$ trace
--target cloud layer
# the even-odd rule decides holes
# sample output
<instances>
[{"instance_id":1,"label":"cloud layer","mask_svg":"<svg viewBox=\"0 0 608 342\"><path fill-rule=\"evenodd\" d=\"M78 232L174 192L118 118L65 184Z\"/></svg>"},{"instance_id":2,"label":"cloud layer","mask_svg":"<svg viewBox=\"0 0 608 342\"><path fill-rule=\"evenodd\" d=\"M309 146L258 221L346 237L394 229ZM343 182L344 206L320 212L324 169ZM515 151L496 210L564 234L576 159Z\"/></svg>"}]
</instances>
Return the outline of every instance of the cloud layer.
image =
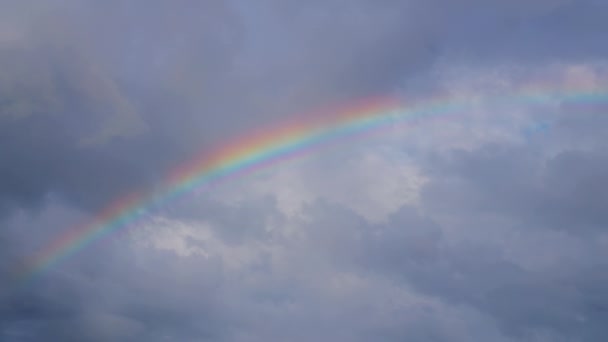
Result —
<instances>
[{"instance_id":1,"label":"cloud layer","mask_svg":"<svg viewBox=\"0 0 608 342\"><path fill-rule=\"evenodd\" d=\"M597 341L608 333L607 250L608 200L607 105L601 101L551 99L535 105L513 96L506 104L493 101L497 96L520 93L531 85L583 91L608 89L606 50L602 34L608 27L607 7L598 1L466 1L456 4L439 1L209 1L194 5L186 1L49 1L0 1L0 133L0 338L4 341L467 341ZM318 108L378 94L393 94L412 104L443 98L471 104L465 110L394 127L372 137L293 162L283 164L204 192L189 195L66 260L23 289L11 287L13 267L39 248L127 192L153 188L174 167L203 150L244 132Z\"/></svg>"}]
</instances>

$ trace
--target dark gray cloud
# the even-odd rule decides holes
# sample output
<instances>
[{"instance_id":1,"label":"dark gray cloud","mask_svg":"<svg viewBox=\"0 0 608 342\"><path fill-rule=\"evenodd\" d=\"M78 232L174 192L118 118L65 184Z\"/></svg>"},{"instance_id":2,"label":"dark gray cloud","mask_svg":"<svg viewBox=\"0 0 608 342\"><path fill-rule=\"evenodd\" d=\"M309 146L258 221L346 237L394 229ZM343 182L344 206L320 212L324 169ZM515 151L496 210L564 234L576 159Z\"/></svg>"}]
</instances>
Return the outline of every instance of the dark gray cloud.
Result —
<instances>
[{"instance_id":1,"label":"dark gray cloud","mask_svg":"<svg viewBox=\"0 0 608 342\"><path fill-rule=\"evenodd\" d=\"M464 212L475 213L481 211L520 220L523 226L530 230L530 223L544 228L569 231L575 234L583 234L592 231L603 232L608 221L605 212L608 202L606 195L607 156L603 150L567 149L545 159L539 157L539 151L526 145L494 145L486 145L475 151L457 150L437 159L433 159L432 168L437 174L438 180L428 185L424 192L424 200L430 208L441 210L450 210L453 214L460 215ZM603 140L602 135L597 135L594 139ZM453 203L459 203L454 208Z\"/></svg>"},{"instance_id":2,"label":"dark gray cloud","mask_svg":"<svg viewBox=\"0 0 608 342\"><path fill-rule=\"evenodd\" d=\"M525 254L561 254L560 249L568 249L568 245L580 244L587 250L579 251L573 260L566 257L563 263L558 263L559 257L546 268L531 268L518 262L510 250L519 241L510 239L496 243L479 237L479 230L485 230L487 234L503 235L504 226L490 225L484 227L481 219L471 219L462 224L458 215L487 215L488 208L475 208L470 212L454 211L455 219L446 221L453 227L444 227L411 208L404 207L390 217L385 224L371 225L354 213L326 205L319 205L315 211L317 220L307 224L311 240L329 254L325 259L339 262L337 269L354 269L371 277L388 277L414 291L436 298L448 306L467 307L491 318L504 338L531 341L542 340L543 336L553 340L595 340L606 334L606 294L598 288L605 286L603 275L605 251L594 241L596 237L570 230L564 239L552 240L553 233L545 230L540 240L537 233L524 231L520 233L523 239L529 238L535 241L527 244ZM517 212L508 207L502 214L521 221L515 226L525 230L544 228L524 210ZM453 340L454 336L447 332L437 332L427 335L421 326L413 331L399 333L397 340L421 334L420 340ZM467 200L474 190L459 189L460 199L448 198L442 202L460 208L460 202ZM460 230L458 240L444 233L447 228ZM528 193L521 193L520 197L510 199L510 201L527 201ZM575 197L580 201L592 200L590 193Z\"/></svg>"},{"instance_id":3,"label":"dark gray cloud","mask_svg":"<svg viewBox=\"0 0 608 342\"><path fill-rule=\"evenodd\" d=\"M512 92L533 78L575 89L607 89L605 34L608 9L602 1L545 0L541 1L281 1L36 1L0 0L0 207L0 341L471 341L598 341L608 333L607 256L608 169L606 105L587 101L528 106L524 102L507 108L479 106L453 120L421 123L401 136L387 132L386 140L344 147L349 151L282 167L182 198L55 266L26 287L14 286L13 273L24 258L112 201L129 192L154 188L170 169L204 149L247 130L326 105L394 91L413 101L438 94L477 98Z\"/></svg>"},{"instance_id":4,"label":"dark gray cloud","mask_svg":"<svg viewBox=\"0 0 608 342\"><path fill-rule=\"evenodd\" d=\"M15 13L31 26L17 28L19 36L2 44L2 62L11 72L2 75L2 144L6 158L3 162L3 198L24 205L31 204L50 191L62 193L79 205L94 208L125 192L148 186L157 181L167 169L213 142L249 127L259 125L272 119L327 103L384 91L407 72L427 63L432 55L426 48L426 42L412 34L392 14L390 22L371 30L375 23L390 14L386 9L367 18L341 11L340 7L329 9L311 7L312 12L301 16L295 9L296 20L270 6L269 19L247 28L245 17L256 17L247 7L240 12L221 2L207 2L194 8L187 4L148 3L144 6L119 2L50 4L51 10L34 16L24 9ZM272 32L283 32L265 48L251 43L269 39L259 25ZM323 17L315 19L318 11Z\"/></svg>"}]
</instances>

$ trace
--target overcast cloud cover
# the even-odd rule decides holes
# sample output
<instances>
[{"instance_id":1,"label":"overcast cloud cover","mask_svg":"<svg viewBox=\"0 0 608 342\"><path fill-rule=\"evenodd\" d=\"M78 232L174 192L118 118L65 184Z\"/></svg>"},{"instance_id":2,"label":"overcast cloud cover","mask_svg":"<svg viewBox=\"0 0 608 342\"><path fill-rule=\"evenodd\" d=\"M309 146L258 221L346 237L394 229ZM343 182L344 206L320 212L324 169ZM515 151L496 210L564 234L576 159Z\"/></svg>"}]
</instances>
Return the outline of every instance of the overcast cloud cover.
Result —
<instances>
[{"instance_id":1,"label":"overcast cloud cover","mask_svg":"<svg viewBox=\"0 0 608 342\"><path fill-rule=\"evenodd\" d=\"M158 0L0 0L0 341L604 341L608 332L608 103L565 103L557 99L534 105L520 101L498 106L489 99L519 91L528 84L546 84L565 89L608 89L608 3L601 0L392 0L257 0L162 1ZM174 166L230 137L325 106L388 93L415 104L438 96L456 98L474 103L465 111L386 129L383 134L265 170L172 203L131 227L91 246L43 275L27 288L14 289L11 276L14 266L67 228L90 217L114 199L133 191L154 188Z\"/></svg>"}]
</instances>

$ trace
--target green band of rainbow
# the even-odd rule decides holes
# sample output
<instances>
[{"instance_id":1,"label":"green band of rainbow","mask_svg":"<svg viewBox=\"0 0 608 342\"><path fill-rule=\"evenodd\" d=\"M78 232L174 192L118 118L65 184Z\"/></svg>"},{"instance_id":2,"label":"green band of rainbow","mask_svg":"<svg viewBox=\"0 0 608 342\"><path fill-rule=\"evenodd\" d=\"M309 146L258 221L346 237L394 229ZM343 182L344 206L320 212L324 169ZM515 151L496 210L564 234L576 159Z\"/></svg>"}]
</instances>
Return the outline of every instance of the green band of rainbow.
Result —
<instances>
[{"instance_id":1,"label":"green band of rainbow","mask_svg":"<svg viewBox=\"0 0 608 342\"><path fill-rule=\"evenodd\" d=\"M199 156L175 168L158 191L130 195L116 200L87 223L70 229L24 263L15 276L17 283L24 284L93 243L151 213L157 208L194 189L235 178L261 168L319 150L330 143L389 127L399 122L445 115L467 109L470 105L469 99L444 96L410 106L390 97L379 97L352 102L348 105L314 114L298 116L293 120L260 130L203 153ZM552 88L545 85L527 85L516 92L491 98L487 103L498 106L516 104L535 105L555 102L596 103L608 103L608 93L600 88Z\"/></svg>"}]
</instances>

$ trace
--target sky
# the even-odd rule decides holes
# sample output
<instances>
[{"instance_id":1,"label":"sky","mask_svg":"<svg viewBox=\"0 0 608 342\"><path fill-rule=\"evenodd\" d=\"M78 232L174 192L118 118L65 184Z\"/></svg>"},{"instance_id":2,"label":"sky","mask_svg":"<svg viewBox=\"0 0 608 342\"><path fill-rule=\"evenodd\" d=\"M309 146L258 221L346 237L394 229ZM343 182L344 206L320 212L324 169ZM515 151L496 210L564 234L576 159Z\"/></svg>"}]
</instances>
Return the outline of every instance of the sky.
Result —
<instances>
[{"instance_id":1,"label":"sky","mask_svg":"<svg viewBox=\"0 0 608 342\"><path fill-rule=\"evenodd\" d=\"M175 0L0 0L0 341L36 341L421 341L599 341L608 335L608 47L608 3L602 0L309 0ZM27 261L74 229L81 230L109 207L131 193L157 193L176 170L251 133L332 113L330 108L354 106L370 98L395 98L404 119L347 139L335 135L335 144L322 145L303 156L284 160L166 200L140 216L21 281L14 275Z\"/></svg>"}]
</instances>

